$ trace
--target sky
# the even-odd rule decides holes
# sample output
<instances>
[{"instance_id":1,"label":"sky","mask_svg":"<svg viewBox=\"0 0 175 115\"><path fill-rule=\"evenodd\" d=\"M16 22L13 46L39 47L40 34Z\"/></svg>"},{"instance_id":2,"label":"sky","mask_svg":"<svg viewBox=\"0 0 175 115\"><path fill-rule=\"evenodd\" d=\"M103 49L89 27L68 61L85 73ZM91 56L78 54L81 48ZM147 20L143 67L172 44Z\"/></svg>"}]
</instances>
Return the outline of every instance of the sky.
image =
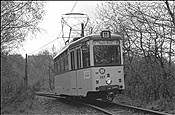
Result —
<instances>
[{"instance_id":1,"label":"sky","mask_svg":"<svg viewBox=\"0 0 175 115\"><path fill-rule=\"evenodd\" d=\"M56 50L60 50L59 49L64 46L64 42L62 38L58 38L58 39L48 45L47 44L57 38L62 36L61 32L60 34L62 28L61 27L61 18L62 14L70 13L72 9L74 10L71 12L78 13L83 13L88 15L90 19L91 19L95 18L94 12L95 14L95 8L98 6L96 5L102 3L99 1L47 1L45 5L45 14L43 19L39 25L43 30L34 37L36 38L33 38L29 35L24 43L22 49L21 47L20 52L24 58L25 54L31 55L36 54L40 51L41 51L45 49L51 50L54 44L54 47L56 47ZM44 46L45 44L46 45L46 46L42 48L40 47ZM74 9L73 9L74 4L75 5ZM68 19L69 21L71 20L69 19ZM42 49L39 49L40 48ZM38 49L40 50L37 50Z\"/></svg>"}]
</instances>

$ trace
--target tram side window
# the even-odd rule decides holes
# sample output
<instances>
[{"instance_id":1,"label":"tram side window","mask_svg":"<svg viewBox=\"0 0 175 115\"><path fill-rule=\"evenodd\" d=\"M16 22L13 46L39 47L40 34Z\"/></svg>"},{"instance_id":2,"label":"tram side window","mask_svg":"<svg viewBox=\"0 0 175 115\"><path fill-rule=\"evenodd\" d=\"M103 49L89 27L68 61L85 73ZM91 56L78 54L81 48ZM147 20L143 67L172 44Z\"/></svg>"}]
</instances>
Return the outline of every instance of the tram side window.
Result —
<instances>
[{"instance_id":1,"label":"tram side window","mask_svg":"<svg viewBox=\"0 0 175 115\"><path fill-rule=\"evenodd\" d=\"M68 55L66 55L64 59L65 61L64 60L65 66L65 71L68 71L69 70L68 59Z\"/></svg>"},{"instance_id":2,"label":"tram side window","mask_svg":"<svg viewBox=\"0 0 175 115\"><path fill-rule=\"evenodd\" d=\"M74 70L75 68L75 60L74 55L74 51L71 51L70 56L71 54L71 70Z\"/></svg>"},{"instance_id":3,"label":"tram side window","mask_svg":"<svg viewBox=\"0 0 175 115\"><path fill-rule=\"evenodd\" d=\"M57 59L57 74L60 74L60 68L61 70L60 65L60 60Z\"/></svg>"},{"instance_id":4,"label":"tram side window","mask_svg":"<svg viewBox=\"0 0 175 115\"><path fill-rule=\"evenodd\" d=\"M60 58L61 64L61 73L65 72L64 71L64 62L63 57L61 60Z\"/></svg>"},{"instance_id":5,"label":"tram side window","mask_svg":"<svg viewBox=\"0 0 175 115\"><path fill-rule=\"evenodd\" d=\"M83 63L83 67L89 67L90 65L90 55L89 42L85 42L84 44L83 42L82 49Z\"/></svg>"},{"instance_id":6,"label":"tram side window","mask_svg":"<svg viewBox=\"0 0 175 115\"><path fill-rule=\"evenodd\" d=\"M77 60L77 69L81 68L81 50L79 49L76 50Z\"/></svg>"}]
</instances>

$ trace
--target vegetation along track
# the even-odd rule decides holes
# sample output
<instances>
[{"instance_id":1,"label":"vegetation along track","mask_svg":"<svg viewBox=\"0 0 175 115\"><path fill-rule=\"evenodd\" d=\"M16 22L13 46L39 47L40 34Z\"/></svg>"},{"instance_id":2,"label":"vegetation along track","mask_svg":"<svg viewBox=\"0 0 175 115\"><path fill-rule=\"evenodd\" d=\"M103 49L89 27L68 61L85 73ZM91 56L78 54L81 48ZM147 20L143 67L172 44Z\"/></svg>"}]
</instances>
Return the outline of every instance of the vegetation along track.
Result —
<instances>
[{"instance_id":1,"label":"vegetation along track","mask_svg":"<svg viewBox=\"0 0 175 115\"><path fill-rule=\"evenodd\" d=\"M106 114L111 115L121 114L124 115L133 115L131 114L137 115L137 113L142 115L142 114L153 115L170 115L170 114L157 111L155 111L151 110L138 107L136 107L128 105L114 103L108 102L104 102L99 100L95 100L81 99L72 98L68 98L68 100L73 102L76 103L91 107ZM48 97L57 98L63 98L59 96L52 93L48 94L48 93L37 92L39 93L36 93L36 95Z\"/></svg>"}]
</instances>

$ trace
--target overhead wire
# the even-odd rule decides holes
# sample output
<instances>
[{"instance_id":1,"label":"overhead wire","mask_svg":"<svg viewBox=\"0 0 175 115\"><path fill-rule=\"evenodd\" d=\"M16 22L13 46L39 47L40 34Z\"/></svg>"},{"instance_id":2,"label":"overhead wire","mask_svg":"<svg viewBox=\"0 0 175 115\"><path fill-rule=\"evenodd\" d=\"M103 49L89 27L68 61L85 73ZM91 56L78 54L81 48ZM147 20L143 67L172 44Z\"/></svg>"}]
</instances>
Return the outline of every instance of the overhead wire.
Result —
<instances>
[{"instance_id":1,"label":"overhead wire","mask_svg":"<svg viewBox=\"0 0 175 115\"><path fill-rule=\"evenodd\" d=\"M32 54L42 48L46 46L51 43L60 38L63 38L61 37L57 37L57 38L53 40L39 48L35 50L28 54ZM73 11L77 3L78 2L75 2L71 10L71 13ZM60 36L61 32L60 30L59 36ZM68 18L67 21L69 18L68 16Z\"/></svg>"},{"instance_id":2,"label":"overhead wire","mask_svg":"<svg viewBox=\"0 0 175 115\"><path fill-rule=\"evenodd\" d=\"M39 48L28 54L32 54L42 48L53 42L59 38L61 37L57 37L57 38L53 40Z\"/></svg>"},{"instance_id":3,"label":"overhead wire","mask_svg":"<svg viewBox=\"0 0 175 115\"><path fill-rule=\"evenodd\" d=\"M71 13L73 11L77 3L78 2L75 2L72 9L71 8Z\"/></svg>"}]
</instances>

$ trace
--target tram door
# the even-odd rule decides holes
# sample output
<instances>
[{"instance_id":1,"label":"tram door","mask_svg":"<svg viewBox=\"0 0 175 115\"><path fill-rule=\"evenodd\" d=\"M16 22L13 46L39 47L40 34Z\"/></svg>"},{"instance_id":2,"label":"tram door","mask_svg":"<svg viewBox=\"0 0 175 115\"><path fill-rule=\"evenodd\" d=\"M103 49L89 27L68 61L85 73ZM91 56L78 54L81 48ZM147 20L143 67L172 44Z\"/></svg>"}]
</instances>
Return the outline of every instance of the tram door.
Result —
<instances>
[{"instance_id":1,"label":"tram door","mask_svg":"<svg viewBox=\"0 0 175 115\"><path fill-rule=\"evenodd\" d=\"M83 67L82 51L80 46L78 47L77 47L74 49L70 50L70 54L71 68L72 72L71 70L69 77L70 75L70 84L71 82L70 86L71 94L74 95L82 95L84 91L84 88L83 88L85 84L83 84L84 82L84 70L82 69Z\"/></svg>"},{"instance_id":2,"label":"tram door","mask_svg":"<svg viewBox=\"0 0 175 115\"><path fill-rule=\"evenodd\" d=\"M82 69L79 68L82 68L82 56L81 47L77 47L76 50L76 66L77 72L76 70L77 81L77 85L78 95L81 95L83 90L82 84L83 80L83 74Z\"/></svg>"},{"instance_id":3,"label":"tram door","mask_svg":"<svg viewBox=\"0 0 175 115\"><path fill-rule=\"evenodd\" d=\"M75 60L75 50L73 49L71 50L70 51L70 57L71 65L70 63L71 68L70 75L69 73L70 83L70 87L71 95L78 95L77 82L77 73L75 69L75 63L76 65Z\"/></svg>"}]
</instances>

